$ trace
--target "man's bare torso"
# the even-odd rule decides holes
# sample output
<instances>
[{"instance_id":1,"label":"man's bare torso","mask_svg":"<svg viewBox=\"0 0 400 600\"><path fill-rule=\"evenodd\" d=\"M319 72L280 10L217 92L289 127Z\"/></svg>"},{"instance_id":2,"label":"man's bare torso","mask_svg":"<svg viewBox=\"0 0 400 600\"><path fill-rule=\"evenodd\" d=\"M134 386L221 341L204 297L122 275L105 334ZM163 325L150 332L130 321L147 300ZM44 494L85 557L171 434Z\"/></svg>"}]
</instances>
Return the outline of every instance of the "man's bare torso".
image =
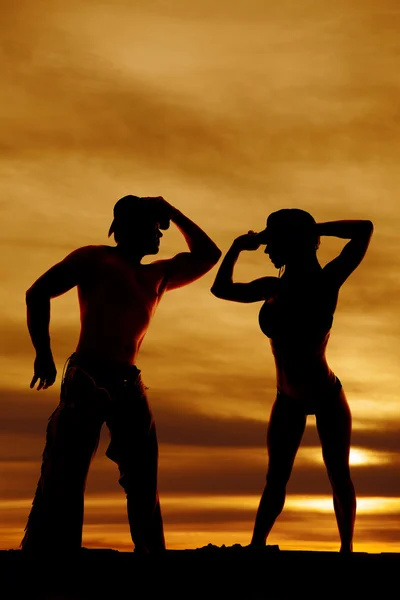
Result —
<instances>
[{"instance_id":1,"label":"man's bare torso","mask_svg":"<svg viewBox=\"0 0 400 600\"><path fill-rule=\"evenodd\" d=\"M162 295L165 278L165 265L168 261L158 261L148 264L134 264L118 252L117 248L109 246L89 246L83 259L84 266L78 288L81 319L81 331L77 349L79 354L88 358L134 364L142 341L147 331L149 324Z\"/></svg>"},{"instance_id":2,"label":"man's bare torso","mask_svg":"<svg viewBox=\"0 0 400 600\"><path fill-rule=\"evenodd\" d=\"M160 197L139 199L127 195L114 206L114 220L110 229L118 246L93 245L82 247L72 252L41 275L26 292L28 328L36 354L31 389L39 381L37 389L45 389L54 384L57 372L52 352L49 327L51 300L77 287L81 314L81 333L76 351L83 359L122 363L126 365L135 364L138 352L155 310L164 291L179 288L197 280L208 272L220 258L221 251L206 233L180 211ZM160 219L166 229L166 221L173 223L182 234L187 245L187 250L165 260L157 260L149 264L141 264L141 258L158 254L162 234L160 230ZM147 217L136 210L136 200L149 201L154 214L146 213ZM123 199L126 212L116 214L115 209ZM127 214L126 198L130 204L135 199Z\"/></svg>"}]
</instances>

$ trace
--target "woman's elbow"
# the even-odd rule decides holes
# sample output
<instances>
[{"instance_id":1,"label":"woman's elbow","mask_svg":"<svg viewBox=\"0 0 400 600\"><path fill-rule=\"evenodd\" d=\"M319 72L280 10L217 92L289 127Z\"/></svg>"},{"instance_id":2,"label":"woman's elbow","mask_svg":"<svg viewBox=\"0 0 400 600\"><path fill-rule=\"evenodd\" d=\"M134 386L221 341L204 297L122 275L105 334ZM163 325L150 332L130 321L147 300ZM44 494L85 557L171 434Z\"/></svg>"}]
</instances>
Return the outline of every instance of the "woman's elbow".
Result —
<instances>
[{"instance_id":1,"label":"woman's elbow","mask_svg":"<svg viewBox=\"0 0 400 600\"><path fill-rule=\"evenodd\" d=\"M226 293L224 293L224 291L221 287L217 286L214 284L210 289L211 293L216 297L220 299L227 299L226 297Z\"/></svg>"}]
</instances>

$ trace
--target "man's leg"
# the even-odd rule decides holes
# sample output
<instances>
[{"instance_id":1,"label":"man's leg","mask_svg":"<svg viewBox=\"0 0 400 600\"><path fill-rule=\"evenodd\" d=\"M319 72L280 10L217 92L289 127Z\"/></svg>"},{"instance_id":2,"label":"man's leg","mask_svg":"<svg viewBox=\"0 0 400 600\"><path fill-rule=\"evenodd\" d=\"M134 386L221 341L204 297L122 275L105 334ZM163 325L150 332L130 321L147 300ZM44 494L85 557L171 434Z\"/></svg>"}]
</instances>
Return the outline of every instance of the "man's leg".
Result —
<instances>
[{"instance_id":1,"label":"man's leg","mask_svg":"<svg viewBox=\"0 0 400 600\"><path fill-rule=\"evenodd\" d=\"M140 380L127 383L125 390L114 402L110 417L107 421L111 435L111 441L106 454L112 460L117 463L120 473L119 482L126 492L128 517L131 535L136 552L155 553L165 550L165 543L160 505L157 487L158 455L158 448L155 425L147 400L144 387Z\"/></svg>"},{"instance_id":2,"label":"man's leg","mask_svg":"<svg viewBox=\"0 0 400 600\"><path fill-rule=\"evenodd\" d=\"M67 374L61 392L61 402L50 418L47 427L45 448L43 454L41 474L21 545L23 551L52 551L56 549L67 552L81 548L84 505L84 492L89 465L97 448L102 422L96 402L96 389L91 381L81 373L72 369Z\"/></svg>"}]
</instances>

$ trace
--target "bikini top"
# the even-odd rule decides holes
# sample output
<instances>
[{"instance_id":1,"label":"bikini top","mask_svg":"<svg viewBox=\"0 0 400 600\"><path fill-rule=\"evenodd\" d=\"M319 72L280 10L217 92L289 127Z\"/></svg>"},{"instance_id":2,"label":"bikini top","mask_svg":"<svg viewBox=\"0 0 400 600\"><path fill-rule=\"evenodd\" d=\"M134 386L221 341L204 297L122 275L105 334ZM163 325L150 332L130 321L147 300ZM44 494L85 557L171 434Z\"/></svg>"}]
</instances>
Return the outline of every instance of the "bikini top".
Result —
<instances>
[{"instance_id":1,"label":"bikini top","mask_svg":"<svg viewBox=\"0 0 400 600\"><path fill-rule=\"evenodd\" d=\"M281 279L277 293L265 301L259 312L259 324L263 333L272 340L293 342L300 341L315 343L322 342L332 327L333 317L337 299L327 284L322 272L307 283L303 280L292 283Z\"/></svg>"}]
</instances>

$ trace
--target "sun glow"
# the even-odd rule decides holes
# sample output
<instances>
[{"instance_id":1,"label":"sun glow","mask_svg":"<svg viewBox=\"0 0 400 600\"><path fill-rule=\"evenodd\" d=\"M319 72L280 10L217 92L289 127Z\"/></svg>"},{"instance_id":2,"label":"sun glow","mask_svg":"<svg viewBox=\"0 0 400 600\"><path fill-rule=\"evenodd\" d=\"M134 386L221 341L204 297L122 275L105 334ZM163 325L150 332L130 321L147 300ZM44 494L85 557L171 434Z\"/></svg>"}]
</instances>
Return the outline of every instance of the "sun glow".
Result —
<instances>
[{"instance_id":1,"label":"sun glow","mask_svg":"<svg viewBox=\"0 0 400 600\"><path fill-rule=\"evenodd\" d=\"M291 495L286 498L285 510L291 510L313 512L313 511L322 512L331 512L333 509L333 501L331 497L323 496L314 496L312 497L300 495ZM379 497L359 497L357 500L357 514L398 514L400 511L400 503L399 498Z\"/></svg>"},{"instance_id":2,"label":"sun glow","mask_svg":"<svg viewBox=\"0 0 400 600\"><path fill-rule=\"evenodd\" d=\"M166 495L161 498L164 513L179 511L183 513L195 509L203 511L221 510L225 509L241 511L255 510L259 502L259 495L236 495L198 496L190 495L178 496ZM332 497L324 496L288 495L286 499L285 510L331 512L333 508ZM400 499L396 497L358 497L357 502L357 512L367 514L396 514L400 512ZM107 513L107 509L111 512L119 509L124 510L126 505L126 501L123 495L106 495L102 496L88 495L85 501L85 506L87 510L103 509ZM31 506L31 500L23 499L19 500L6 500L0 501L0 510L15 510L26 509Z\"/></svg>"},{"instance_id":3,"label":"sun glow","mask_svg":"<svg viewBox=\"0 0 400 600\"><path fill-rule=\"evenodd\" d=\"M255 516L259 501L259 495L218 495L214 496L166 495L161 497L167 544L168 549L198 548L211 543L216 545L249 544ZM285 508L274 529L269 543L278 544L281 549L336 551L338 544L332 497L320 495L312 496L288 494ZM132 551L132 546L126 513L126 501L123 494L101 495L88 494L85 503L85 520L83 534L84 547L112 548L122 551ZM379 543L370 539L371 529L378 518L382 530L390 530L400 511L400 498L378 497L358 497L357 503L356 551L370 552L395 551L399 548L396 539ZM3 521L9 524L0 533L8 548L17 548L22 538L26 515L31 507L31 499L0 500L0 511ZM312 534L304 535L304 523L313 521Z\"/></svg>"},{"instance_id":4,"label":"sun glow","mask_svg":"<svg viewBox=\"0 0 400 600\"><path fill-rule=\"evenodd\" d=\"M350 465L355 466L362 466L384 464L388 464L391 462L392 458L391 454L382 452L373 451L363 448L355 447L350 449Z\"/></svg>"},{"instance_id":5,"label":"sun glow","mask_svg":"<svg viewBox=\"0 0 400 600\"><path fill-rule=\"evenodd\" d=\"M397 453L372 450L362 447L352 447L350 450L350 454L349 461L351 466L358 467L362 467L374 465L380 465L397 463L399 461L399 457ZM312 463L323 464L321 449L317 447L305 447L300 449L299 454L297 459L298 463Z\"/></svg>"}]
</instances>

